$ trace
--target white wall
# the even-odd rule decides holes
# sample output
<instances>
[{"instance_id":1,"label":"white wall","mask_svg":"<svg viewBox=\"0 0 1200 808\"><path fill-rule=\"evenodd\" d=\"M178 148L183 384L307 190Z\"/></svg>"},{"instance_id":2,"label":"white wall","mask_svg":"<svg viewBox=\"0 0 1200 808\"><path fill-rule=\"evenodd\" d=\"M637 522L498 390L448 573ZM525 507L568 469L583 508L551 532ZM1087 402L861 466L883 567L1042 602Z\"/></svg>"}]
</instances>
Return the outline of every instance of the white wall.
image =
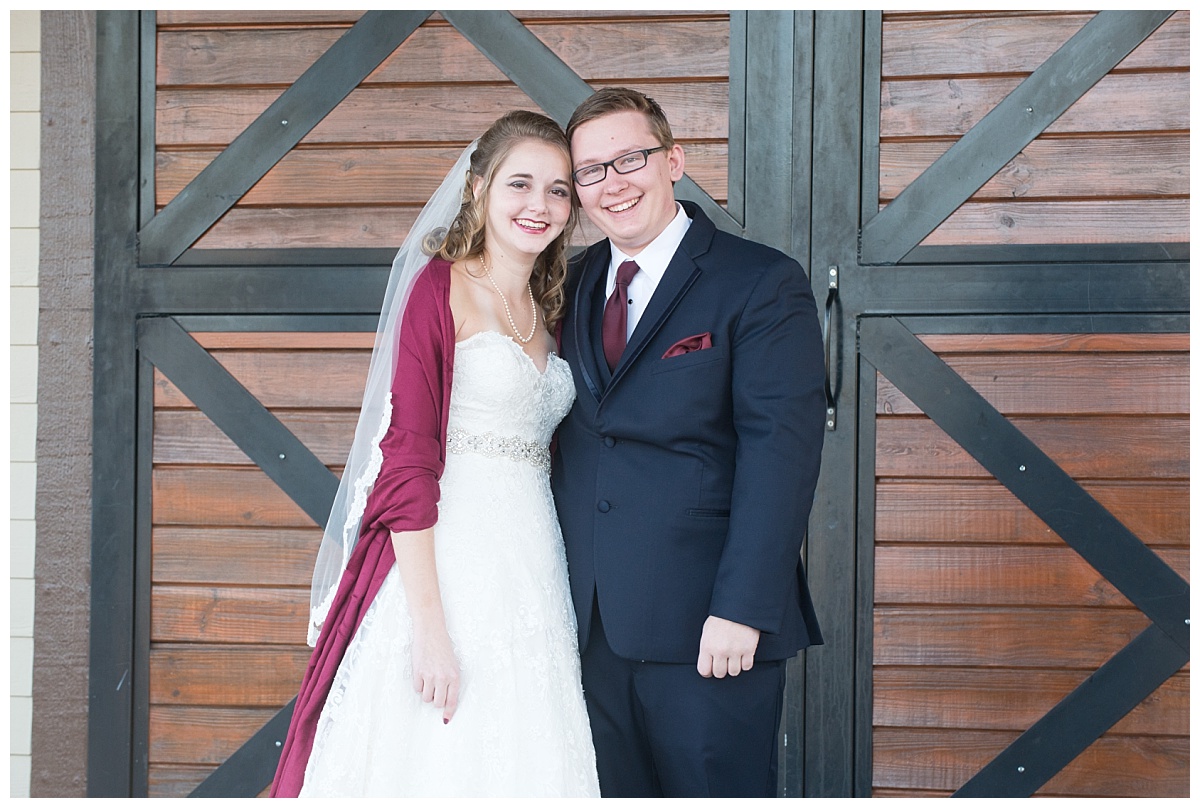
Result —
<instances>
[{"instance_id":1,"label":"white wall","mask_svg":"<svg viewBox=\"0 0 1200 808\"><path fill-rule=\"evenodd\" d=\"M37 390L38 357L37 336L39 301L38 279L40 190L40 12L10 10L10 496L10 797L26 797L30 794L34 593Z\"/></svg>"}]
</instances>

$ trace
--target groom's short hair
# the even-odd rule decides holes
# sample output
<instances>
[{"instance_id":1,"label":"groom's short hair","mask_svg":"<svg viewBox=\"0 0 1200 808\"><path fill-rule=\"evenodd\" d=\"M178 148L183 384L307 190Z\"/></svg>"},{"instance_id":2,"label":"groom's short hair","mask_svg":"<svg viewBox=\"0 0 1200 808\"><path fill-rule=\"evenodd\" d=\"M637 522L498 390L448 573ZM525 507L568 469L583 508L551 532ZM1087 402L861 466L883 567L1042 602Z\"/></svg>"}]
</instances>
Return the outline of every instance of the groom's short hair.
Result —
<instances>
[{"instance_id":1,"label":"groom's short hair","mask_svg":"<svg viewBox=\"0 0 1200 808\"><path fill-rule=\"evenodd\" d=\"M647 117L652 133L658 138L660 145L671 148L675 142L669 122L659 104L649 97L635 90L619 87L602 88L589 97L578 106L569 120L566 130L568 142L572 140L573 134L578 127L588 122L612 113L628 111L639 112Z\"/></svg>"}]
</instances>

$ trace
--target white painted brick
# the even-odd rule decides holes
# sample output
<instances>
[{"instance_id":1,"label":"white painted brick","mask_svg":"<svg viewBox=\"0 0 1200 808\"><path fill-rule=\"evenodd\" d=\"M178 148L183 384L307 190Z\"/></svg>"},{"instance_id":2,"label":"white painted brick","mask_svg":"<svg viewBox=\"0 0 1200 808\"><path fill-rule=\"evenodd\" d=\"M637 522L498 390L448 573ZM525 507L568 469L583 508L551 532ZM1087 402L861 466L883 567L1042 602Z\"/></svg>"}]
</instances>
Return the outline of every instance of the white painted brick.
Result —
<instances>
[{"instance_id":1,"label":"white painted brick","mask_svg":"<svg viewBox=\"0 0 1200 808\"><path fill-rule=\"evenodd\" d=\"M40 235L38 228L10 228L10 285L24 287L37 286L38 282Z\"/></svg>"},{"instance_id":2,"label":"white painted brick","mask_svg":"<svg viewBox=\"0 0 1200 808\"><path fill-rule=\"evenodd\" d=\"M15 10L10 12L10 52L40 52L40 11L34 10Z\"/></svg>"},{"instance_id":3,"label":"white painted brick","mask_svg":"<svg viewBox=\"0 0 1200 808\"><path fill-rule=\"evenodd\" d=\"M36 170L10 170L10 228L35 228L39 226L40 206L40 172Z\"/></svg>"},{"instance_id":4,"label":"white painted brick","mask_svg":"<svg viewBox=\"0 0 1200 808\"><path fill-rule=\"evenodd\" d=\"M10 112L27 111L36 112L40 110L40 53L10 53Z\"/></svg>"},{"instance_id":5,"label":"white painted brick","mask_svg":"<svg viewBox=\"0 0 1200 808\"><path fill-rule=\"evenodd\" d=\"M32 696L33 642L33 638L10 638L10 696Z\"/></svg>"},{"instance_id":6,"label":"white painted brick","mask_svg":"<svg viewBox=\"0 0 1200 808\"><path fill-rule=\"evenodd\" d=\"M29 519L10 519L10 578L34 578L36 546L36 521Z\"/></svg>"},{"instance_id":7,"label":"white painted brick","mask_svg":"<svg viewBox=\"0 0 1200 808\"><path fill-rule=\"evenodd\" d=\"M31 750L32 702L31 697L10 697L10 754L23 755L29 755Z\"/></svg>"},{"instance_id":8,"label":"white painted brick","mask_svg":"<svg viewBox=\"0 0 1200 808\"><path fill-rule=\"evenodd\" d=\"M12 112L10 116L9 134L10 138L10 169L38 169L40 165L40 112Z\"/></svg>"},{"instance_id":9,"label":"white painted brick","mask_svg":"<svg viewBox=\"0 0 1200 808\"><path fill-rule=\"evenodd\" d=\"M11 10L9 15L10 91L9 149L10 155L10 403L10 431L10 460L10 505L10 797L28 798L31 790L32 678L34 610L34 557L36 528L32 511L36 489L36 419L37 337L40 189L40 14L38 10Z\"/></svg>"},{"instance_id":10,"label":"white painted brick","mask_svg":"<svg viewBox=\"0 0 1200 808\"><path fill-rule=\"evenodd\" d=\"M36 493L36 463L10 463L10 519L25 520L35 520L34 500Z\"/></svg>"},{"instance_id":11,"label":"white painted brick","mask_svg":"<svg viewBox=\"0 0 1200 808\"><path fill-rule=\"evenodd\" d=\"M34 613L34 581L30 579L20 579L10 578L10 637L33 637Z\"/></svg>"},{"instance_id":12,"label":"white painted brick","mask_svg":"<svg viewBox=\"0 0 1200 808\"><path fill-rule=\"evenodd\" d=\"M10 403L37 403L37 389L38 355L36 346L10 346Z\"/></svg>"},{"instance_id":13,"label":"white painted brick","mask_svg":"<svg viewBox=\"0 0 1200 808\"><path fill-rule=\"evenodd\" d=\"M10 461L19 462L36 462L36 454L37 404L10 404Z\"/></svg>"},{"instance_id":14,"label":"white painted brick","mask_svg":"<svg viewBox=\"0 0 1200 808\"><path fill-rule=\"evenodd\" d=\"M28 798L30 794L31 770L31 755L10 755L10 798Z\"/></svg>"},{"instance_id":15,"label":"white painted brick","mask_svg":"<svg viewBox=\"0 0 1200 808\"><path fill-rule=\"evenodd\" d=\"M10 289L10 344L14 345L37 346L37 337L39 302L39 290L35 287L18 287Z\"/></svg>"}]
</instances>

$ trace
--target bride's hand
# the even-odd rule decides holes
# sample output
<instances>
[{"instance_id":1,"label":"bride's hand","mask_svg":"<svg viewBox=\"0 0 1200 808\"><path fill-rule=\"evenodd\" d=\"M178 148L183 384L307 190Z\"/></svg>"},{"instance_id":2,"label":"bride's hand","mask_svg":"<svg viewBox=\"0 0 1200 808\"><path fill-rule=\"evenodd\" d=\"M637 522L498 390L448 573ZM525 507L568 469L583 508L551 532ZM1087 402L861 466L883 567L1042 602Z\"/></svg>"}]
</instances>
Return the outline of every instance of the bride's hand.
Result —
<instances>
[{"instance_id":1,"label":"bride's hand","mask_svg":"<svg viewBox=\"0 0 1200 808\"><path fill-rule=\"evenodd\" d=\"M429 636L415 636L412 651L413 686L415 691L421 695L423 701L443 710L443 721L448 724L457 709L460 679L460 668L450 638L444 630L432 632Z\"/></svg>"}]
</instances>

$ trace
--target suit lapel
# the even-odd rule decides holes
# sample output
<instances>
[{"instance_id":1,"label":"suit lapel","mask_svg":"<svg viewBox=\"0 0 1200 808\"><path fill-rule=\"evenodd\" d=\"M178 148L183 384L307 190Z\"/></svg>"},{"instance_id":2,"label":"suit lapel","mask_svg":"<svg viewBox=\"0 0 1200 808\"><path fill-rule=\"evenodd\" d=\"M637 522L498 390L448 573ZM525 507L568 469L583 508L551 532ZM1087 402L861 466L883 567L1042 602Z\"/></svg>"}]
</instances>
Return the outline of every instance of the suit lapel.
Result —
<instances>
[{"instance_id":1,"label":"suit lapel","mask_svg":"<svg viewBox=\"0 0 1200 808\"><path fill-rule=\"evenodd\" d=\"M598 293L596 288L602 283L609 261L608 241L599 243L586 254L582 263L580 281L576 287L574 299L572 303L574 332L574 357L567 357L576 364L587 388L596 399L600 399L609 374L608 369L597 361L598 327L596 297L603 298L603 286Z\"/></svg>"}]
</instances>

